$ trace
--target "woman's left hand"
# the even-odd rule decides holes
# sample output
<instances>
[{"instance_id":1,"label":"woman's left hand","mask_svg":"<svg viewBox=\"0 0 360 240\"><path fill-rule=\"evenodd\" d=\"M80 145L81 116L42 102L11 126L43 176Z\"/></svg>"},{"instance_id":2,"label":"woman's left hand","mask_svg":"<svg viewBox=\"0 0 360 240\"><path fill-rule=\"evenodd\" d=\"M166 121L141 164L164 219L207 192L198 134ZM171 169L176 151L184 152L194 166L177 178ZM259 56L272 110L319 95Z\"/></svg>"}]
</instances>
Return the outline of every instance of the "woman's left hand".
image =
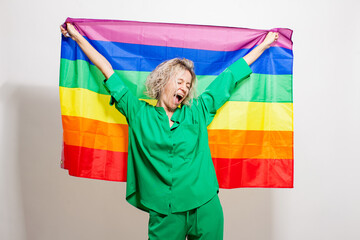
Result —
<instances>
[{"instance_id":1,"label":"woman's left hand","mask_svg":"<svg viewBox=\"0 0 360 240\"><path fill-rule=\"evenodd\" d=\"M277 41L279 37L279 33L277 32L269 32L262 43L266 48L269 48L273 42Z\"/></svg>"},{"instance_id":2,"label":"woman's left hand","mask_svg":"<svg viewBox=\"0 0 360 240\"><path fill-rule=\"evenodd\" d=\"M268 33L263 42L256 47L249 53L245 56L243 57L249 66L259 58L263 52L269 48L273 42L277 41L279 37L279 33L277 32L268 32Z\"/></svg>"}]
</instances>

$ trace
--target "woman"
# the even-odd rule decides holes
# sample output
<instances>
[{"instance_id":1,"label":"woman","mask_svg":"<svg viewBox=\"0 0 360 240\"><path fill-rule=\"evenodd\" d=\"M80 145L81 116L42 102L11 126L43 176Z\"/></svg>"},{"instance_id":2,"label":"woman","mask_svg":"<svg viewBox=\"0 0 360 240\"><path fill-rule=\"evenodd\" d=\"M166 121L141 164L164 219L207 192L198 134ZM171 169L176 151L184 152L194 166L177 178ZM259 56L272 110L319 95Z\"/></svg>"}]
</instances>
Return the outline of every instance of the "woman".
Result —
<instances>
[{"instance_id":1,"label":"woman","mask_svg":"<svg viewBox=\"0 0 360 240\"><path fill-rule=\"evenodd\" d=\"M86 55L101 71L105 77L104 86L111 95L111 103L126 117L129 127L129 139L127 181L127 192L126 197L128 202L138 208L149 212L149 239L160 239L164 240L175 239L223 239L223 214L221 205L217 194L219 189L208 143L207 127L211 122L217 110L226 102L237 83L251 74L250 66L278 37L278 33L269 32L265 40L248 54L234 63L216 78L204 92L198 98L192 99L195 91L196 79L192 61L185 59L173 59L160 64L149 76L146 83L147 92L150 97L157 99L157 106L152 106L143 101L138 100L128 89L112 68L109 62L89 44L85 38L81 36L71 24L67 23L67 30L61 27L61 31L64 36L69 36L76 41Z\"/></svg>"}]
</instances>

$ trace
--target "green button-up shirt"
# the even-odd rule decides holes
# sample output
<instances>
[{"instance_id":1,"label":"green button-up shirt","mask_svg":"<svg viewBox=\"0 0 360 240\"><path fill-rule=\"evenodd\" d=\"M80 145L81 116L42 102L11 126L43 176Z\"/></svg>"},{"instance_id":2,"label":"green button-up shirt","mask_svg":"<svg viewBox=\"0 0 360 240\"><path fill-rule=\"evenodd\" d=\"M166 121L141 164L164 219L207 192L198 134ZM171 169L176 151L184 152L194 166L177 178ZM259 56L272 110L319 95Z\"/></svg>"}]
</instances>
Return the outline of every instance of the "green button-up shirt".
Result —
<instances>
[{"instance_id":1,"label":"green button-up shirt","mask_svg":"<svg viewBox=\"0 0 360 240\"><path fill-rule=\"evenodd\" d=\"M207 127L211 122L216 112L227 100L238 82L251 74L251 70L244 60L240 59L220 74L198 98L194 100L191 106L185 105L175 111L171 119L174 123L171 128L164 108L152 106L145 102L137 99L125 85L115 72L104 84L111 95L111 104L115 103L115 107L126 117L129 127L129 135L126 200L136 207L146 211L150 209L159 213L166 215L170 213L187 211L199 207L208 201L217 193L219 188L208 142Z\"/></svg>"}]
</instances>

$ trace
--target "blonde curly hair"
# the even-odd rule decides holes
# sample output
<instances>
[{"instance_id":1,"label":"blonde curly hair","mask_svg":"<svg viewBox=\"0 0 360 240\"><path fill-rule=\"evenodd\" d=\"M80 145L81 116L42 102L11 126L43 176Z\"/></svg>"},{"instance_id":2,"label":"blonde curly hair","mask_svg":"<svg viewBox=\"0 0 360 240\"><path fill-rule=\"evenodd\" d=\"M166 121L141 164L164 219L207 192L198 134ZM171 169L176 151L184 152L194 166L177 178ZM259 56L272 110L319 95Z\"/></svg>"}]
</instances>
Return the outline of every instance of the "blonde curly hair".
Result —
<instances>
[{"instance_id":1,"label":"blonde curly hair","mask_svg":"<svg viewBox=\"0 0 360 240\"><path fill-rule=\"evenodd\" d=\"M148 76L145 84L146 86L146 94L151 98L159 100L161 94L165 86L171 78L182 71L188 70L190 73L192 78L191 81L191 86L189 92L187 96L181 104L189 105L191 104L196 92L196 81L197 83L196 76L194 70L194 63L190 60L184 58L182 59L178 58L174 58L163 62L156 67Z\"/></svg>"}]
</instances>

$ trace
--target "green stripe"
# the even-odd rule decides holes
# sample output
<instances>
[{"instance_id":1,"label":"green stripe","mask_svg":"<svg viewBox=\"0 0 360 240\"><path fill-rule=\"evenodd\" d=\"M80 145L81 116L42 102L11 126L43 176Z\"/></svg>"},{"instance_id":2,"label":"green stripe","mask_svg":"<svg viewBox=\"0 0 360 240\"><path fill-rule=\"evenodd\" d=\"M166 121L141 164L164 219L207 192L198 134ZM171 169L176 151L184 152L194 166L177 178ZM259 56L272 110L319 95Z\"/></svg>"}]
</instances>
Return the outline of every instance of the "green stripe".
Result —
<instances>
[{"instance_id":1,"label":"green stripe","mask_svg":"<svg viewBox=\"0 0 360 240\"><path fill-rule=\"evenodd\" d=\"M256 74L252 73L250 78L244 80L238 84L229 101L265 102L292 102L292 75L274 75ZM60 86L71 88L83 88L102 94L108 95L108 93L103 86L102 82L104 78L103 74L94 66L83 60L74 60L61 59L60 76ZM115 70L116 72L123 80L132 92L139 98L144 99L149 98L144 94L145 90L145 81L149 72L123 71ZM217 76L213 76L201 75L196 77L198 78L198 93L202 93L206 88Z\"/></svg>"}]
</instances>

